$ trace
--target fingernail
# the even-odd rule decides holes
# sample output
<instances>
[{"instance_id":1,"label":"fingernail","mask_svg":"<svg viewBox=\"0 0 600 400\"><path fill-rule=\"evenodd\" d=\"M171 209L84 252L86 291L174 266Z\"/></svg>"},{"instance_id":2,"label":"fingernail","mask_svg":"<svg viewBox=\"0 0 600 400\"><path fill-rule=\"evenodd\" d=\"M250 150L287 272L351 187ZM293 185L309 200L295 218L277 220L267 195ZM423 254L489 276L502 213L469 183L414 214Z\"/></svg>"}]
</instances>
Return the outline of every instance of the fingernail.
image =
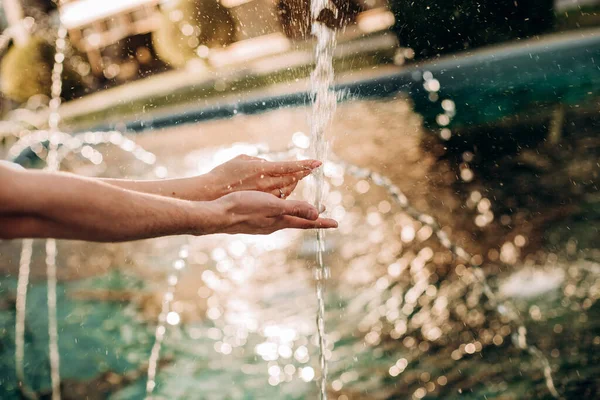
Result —
<instances>
[{"instance_id":1,"label":"fingernail","mask_svg":"<svg viewBox=\"0 0 600 400\"><path fill-rule=\"evenodd\" d=\"M323 213L326 209L327 208L323 205L320 205L319 208L319 213Z\"/></svg>"},{"instance_id":2,"label":"fingernail","mask_svg":"<svg viewBox=\"0 0 600 400\"><path fill-rule=\"evenodd\" d=\"M318 161L315 161L310 164L313 169L318 167L322 165L322 162Z\"/></svg>"}]
</instances>

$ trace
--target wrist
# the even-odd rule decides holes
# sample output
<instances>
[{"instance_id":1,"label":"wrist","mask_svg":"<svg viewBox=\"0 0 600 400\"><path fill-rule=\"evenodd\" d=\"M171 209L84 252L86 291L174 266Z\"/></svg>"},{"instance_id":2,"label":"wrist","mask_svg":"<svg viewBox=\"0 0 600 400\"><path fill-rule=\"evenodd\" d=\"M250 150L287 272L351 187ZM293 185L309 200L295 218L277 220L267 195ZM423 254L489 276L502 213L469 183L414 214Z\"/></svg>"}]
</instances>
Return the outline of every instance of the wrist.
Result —
<instances>
[{"instance_id":1,"label":"wrist","mask_svg":"<svg viewBox=\"0 0 600 400\"><path fill-rule=\"evenodd\" d=\"M227 187L223 184L221 180L211 171L203 175L198 176L199 185L202 189L202 199L197 199L204 201L213 201L218 199L228 193Z\"/></svg>"},{"instance_id":2,"label":"wrist","mask_svg":"<svg viewBox=\"0 0 600 400\"><path fill-rule=\"evenodd\" d=\"M191 209L189 213L188 224L188 232L191 234L196 236L209 234L224 233L230 224L231 217L227 206L224 201L216 200L195 202L191 202Z\"/></svg>"}]
</instances>

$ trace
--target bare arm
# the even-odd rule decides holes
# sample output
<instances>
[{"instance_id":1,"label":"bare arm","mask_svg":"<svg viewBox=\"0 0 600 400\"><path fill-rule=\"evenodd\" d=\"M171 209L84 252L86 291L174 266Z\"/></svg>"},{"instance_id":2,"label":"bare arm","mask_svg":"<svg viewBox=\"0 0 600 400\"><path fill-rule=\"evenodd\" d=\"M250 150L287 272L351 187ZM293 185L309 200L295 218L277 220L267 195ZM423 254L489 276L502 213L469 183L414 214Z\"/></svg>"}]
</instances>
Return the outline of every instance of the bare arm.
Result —
<instances>
[{"instance_id":1,"label":"bare arm","mask_svg":"<svg viewBox=\"0 0 600 400\"><path fill-rule=\"evenodd\" d=\"M206 175L202 175L190 178L182 178L158 180L137 180L123 179L101 178L102 182L125 189L150 194L188 200L204 201L213 200L220 197L219 188L212 184Z\"/></svg>"},{"instance_id":2,"label":"bare arm","mask_svg":"<svg viewBox=\"0 0 600 400\"><path fill-rule=\"evenodd\" d=\"M0 166L0 215L3 219L0 228L0 236L5 237L53 237L100 241L122 241L177 234L191 233L194 227L196 233L201 233L202 221L208 231L210 221L216 218L212 215L217 211L206 205L122 189L97 180L64 173L51 173L40 171L17 171ZM23 229L28 231L29 235L24 235Z\"/></svg>"},{"instance_id":3,"label":"bare arm","mask_svg":"<svg viewBox=\"0 0 600 400\"><path fill-rule=\"evenodd\" d=\"M95 237L86 238L85 233L71 228L62 224L41 217L17 215L18 216L0 216L0 238L5 239L34 238L44 238L53 237L51 238L77 239L94 241Z\"/></svg>"},{"instance_id":4,"label":"bare arm","mask_svg":"<svg viewBox=\"0 0 600 400\"><path fill-rule=\"evenodd\" d=\"M187 178L156 180L144 180L103 179L101 181L126 189L152 194L194 201L211 201L230 193L238 191L261 191L280 197L282 193L285 198L290 195L300 180L309 175L313 170L322 164L315 160L271 162L259 158L241 155L217 167L207 174Z\"/></svg>"},{"instance_id":5,"label":"bare arm","mask_svg":"<svg viewBox=\"0 0 600 400\"><path fill-rule=\"evenodd\" d=\"M231 194L214 201L194 202L127 190L98 180L64 173L50 173L42 171L18 171L0 165L0 238L49 237L95 241L124 241L179 234L200 235L214 233L267 233L286 228L310 229L319 227L328 228L337 226L335 221L318 218L317 210L305 202L285 201L265 193L253 192L240 192Z\"/></svg>"}]
</instances>

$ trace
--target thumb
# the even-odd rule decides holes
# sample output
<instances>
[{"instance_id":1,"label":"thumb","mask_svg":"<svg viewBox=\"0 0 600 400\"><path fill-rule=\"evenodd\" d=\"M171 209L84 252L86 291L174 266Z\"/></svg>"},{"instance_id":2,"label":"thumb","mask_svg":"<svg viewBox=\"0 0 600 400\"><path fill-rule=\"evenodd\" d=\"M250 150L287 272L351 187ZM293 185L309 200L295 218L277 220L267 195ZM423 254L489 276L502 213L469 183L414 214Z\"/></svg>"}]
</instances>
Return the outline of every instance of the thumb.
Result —
<instances>
[{"instance_id":1,"label":"thumb","mask_svg":"<svg viewBox=\"0 0 600 400\"><path fill-rule=\"evenodd\" d=\"M318 218L319 214L318 210L315 207L304 201L285 200L281 200L277 199L277 204L281 207L277 216L284 216L286 215L300 218L314 221Z\"/></svg>"}]
</instances>

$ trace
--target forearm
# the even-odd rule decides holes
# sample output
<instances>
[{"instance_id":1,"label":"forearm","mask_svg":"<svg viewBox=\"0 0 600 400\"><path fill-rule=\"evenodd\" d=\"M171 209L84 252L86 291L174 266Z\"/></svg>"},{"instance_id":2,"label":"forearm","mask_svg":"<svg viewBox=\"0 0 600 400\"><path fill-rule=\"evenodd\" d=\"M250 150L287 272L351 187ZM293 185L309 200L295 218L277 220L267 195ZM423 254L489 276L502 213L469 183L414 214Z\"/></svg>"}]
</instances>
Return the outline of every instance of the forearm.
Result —
<instances>
[{"instance_id":1,"label":"forearm","mask_svg":"<svg viewBox=\"0 0 600 400\"><path fill-rule=\"evenodd\" d=\"M11 193L1 198L0 214L5 220L0 229L0 235L11 236L11 228L5 223L17 221L13 218L22 217L30 218L22 229L40 228L37 235L32 233L24 236L48 237L55 236L68 239L81 239L95 241L126 241L161 236L192 233L196 234L209 233L214 225L214 212L208 203L197 203L153 195L120 188L95 179L85 178L63 173L31 172L24 171L11 174L7 183Z\"/></svg>"},{"instance_id":2,"label":"forearm","mask_svg":"<svg viewBox=\"0 0 600 400\"><path fill-rule=\"evenodd\" d=\"M101 179L102 182L125 189L145 193L193 201L210 201L221 197L225 192L217 183L212 181L208 175L204 175L191 178L185 178L158 180L135 180L113 179Z\"/></svg>"},{"instance_id":3,"label":"forearm","mask_svg":"<svg viewBox=\"0 0 600 400\"><path fill-rule=\"evenodd\" d=\"M69 239L80 238L79 232L76 232L56 222L35 216L25 215L10 215L4 216L0 215L0 238L4 239L35 238L46 238ZM93 240L86 237L82 237L81 240Z\"/></svg>"}]
</instances>

